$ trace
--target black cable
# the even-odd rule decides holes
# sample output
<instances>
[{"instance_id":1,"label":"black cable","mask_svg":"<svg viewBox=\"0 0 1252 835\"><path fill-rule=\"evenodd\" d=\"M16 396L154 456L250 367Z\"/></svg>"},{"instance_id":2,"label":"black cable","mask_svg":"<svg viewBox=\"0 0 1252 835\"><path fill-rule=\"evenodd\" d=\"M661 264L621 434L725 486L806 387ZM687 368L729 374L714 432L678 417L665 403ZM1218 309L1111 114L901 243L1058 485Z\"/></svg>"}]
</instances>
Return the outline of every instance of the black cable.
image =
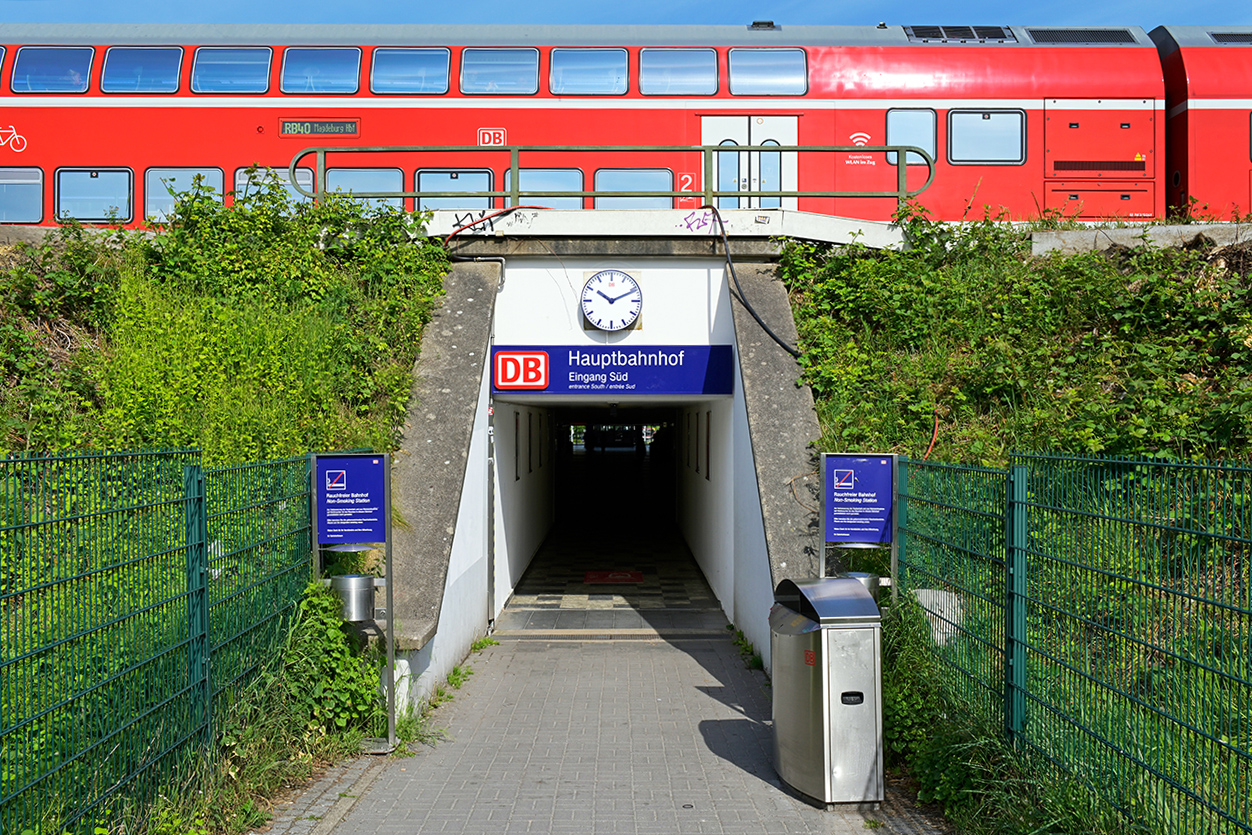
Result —
<instances>
[{"instance_id":1,"label":"black cable","mask_svg":"<svg viewBox=\"0 0 1252 835\"><path fill-rule=\"evenodd\" d=\"M727 235L723 221L717 208L709 204L706 204L700 208L711 210L717 220L724 247L727 266L737 291L736 296L757 323L774 341L794 358L798 359L802 356L800 351L789 346L766 324L747 300L737 277L732 259Z\"/></svg>"}]
</instances>

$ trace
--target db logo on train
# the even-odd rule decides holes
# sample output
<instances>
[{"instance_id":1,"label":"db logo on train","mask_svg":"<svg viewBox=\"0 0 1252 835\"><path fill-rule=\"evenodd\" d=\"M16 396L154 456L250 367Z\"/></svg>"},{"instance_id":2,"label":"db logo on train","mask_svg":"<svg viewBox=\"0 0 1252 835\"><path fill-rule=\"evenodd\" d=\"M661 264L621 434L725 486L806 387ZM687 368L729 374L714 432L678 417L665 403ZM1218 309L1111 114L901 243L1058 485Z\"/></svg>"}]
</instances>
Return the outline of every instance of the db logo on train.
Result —
<instances>
[{"instance_id":1,"label":"db logo on train","mask_svg":"<svg viewBox=\"0 0 1252 835\"><path fill-rule=\"evenodd\" d=\"M549 383L549 354L544 351L500 351L494 357L494 372L496 389L546 389Z\"/></svg>"}]
</instances>

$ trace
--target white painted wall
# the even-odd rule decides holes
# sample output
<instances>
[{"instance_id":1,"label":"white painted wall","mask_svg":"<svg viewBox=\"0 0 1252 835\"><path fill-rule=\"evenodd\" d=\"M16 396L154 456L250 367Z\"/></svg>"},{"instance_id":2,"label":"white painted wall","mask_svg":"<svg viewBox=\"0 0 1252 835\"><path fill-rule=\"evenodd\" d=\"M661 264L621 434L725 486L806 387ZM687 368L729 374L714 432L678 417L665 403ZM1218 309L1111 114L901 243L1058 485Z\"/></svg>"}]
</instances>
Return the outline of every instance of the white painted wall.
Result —
<instances>
[{"instance_id":1,"label":"white painted wall","mask_svg":"<svg viewBox=\"0 0 1252 835\"><path fill-rule=\"evenodd\" d=\"M639 258L635 259L569 258L563 259L512 259L497 302L494 335L496 345L675 345L734 344L733 324L729 319L729 296L723 278L724 260ZM590 275L607 268L625 269L638 281L644 298L639 328L612 333L583 327L579 303L581 289Z\"/></svg>"},{"instance_id":2,"label":"white painted wall","mask_svg":"<svg viewBox=\"0 0 1252 835\"><path fill-rule=\"evenodd\" d=\"M722 398L716 401L692 405L683 409L679 419L677 522L692 553L730 620L735 621L734 507L735 475L731 454L734 447L731 437L731 398Z\"/></svg>"},{"instance_id":3,"label":"white painted wall","mask_svg":"<svg viewBox=\"0 0 1252 835\"><path fill-rule=\"evenodd\" d=\"M539 407L497 400L494 405L495 491L495 581L491 615L493 619L503 607L550 530L554 517L555 462L551 411Z\"/></svg>"}]
</instances>

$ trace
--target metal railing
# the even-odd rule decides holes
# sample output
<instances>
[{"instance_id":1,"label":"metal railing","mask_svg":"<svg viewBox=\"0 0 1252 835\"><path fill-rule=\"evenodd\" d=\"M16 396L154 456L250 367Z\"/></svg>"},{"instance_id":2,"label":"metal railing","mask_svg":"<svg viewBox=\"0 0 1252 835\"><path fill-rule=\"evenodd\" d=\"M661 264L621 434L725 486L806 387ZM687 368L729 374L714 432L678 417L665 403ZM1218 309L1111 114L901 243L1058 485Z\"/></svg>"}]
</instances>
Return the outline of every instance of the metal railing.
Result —
<instances>
[{"instance_id":1,"label":"metal railing","mask_svg":"<svg viewBox=\"0 0 1252 835\"><path fill-rule=\"evenodd\" d=\"M383 192L351 191L352 196L359 199L389 198L505 198L507 206L516 206L535 198L623 198L640 197L699 198L707 205L720 198L893 198L901 202L916 196L928 189L935 179L934 160L923 148L909 145L855 146L729 146L715 145L693 146L558 146L518 145L476 146L365 146L361 147L319 146L303 148L292 157L286 174L295 191L306 197L317 199L325 183L328 155L377 154L446 154L492 156L508 155L509 189L474 192L431 192L405 191ZM617 191L597 190L559 191L521 190L519 181L523 154L564 154L576 157L600 154L660 154L672 158L676 154L700 155L703 187L699 190L661 190ZM714 187L717 155L745 153L791 154L805 157L835 154L884 154L883 163L896 168L895 189L875 191L843 191L831 189L750 189L720 190ZM301 161L314 155L314 189L310 192L296 182L296 171ZM919 168L913 157L918 157L928 170L926 180L918 189L908 189L909 170ZM907 154L905 166L889 162L889 155ZM672 161L663 160L663 164L673 165Z\"/></svg>"},{"instance_id":2,"label":"metal railing","mask_svg":"<svg viewBox=\"0 0 1252 835\"><path fill-rule=\"evenodd\" d=\"M1155 831L1252 834L1252 468L1103 458L1015 455L1007 471L902 461L900 585L921 601L931 627L933 646L949 697L1001 723L1017 747L1049 760L1093 787L1123 812Z\"/></svg>"},{"instance_id":3,"label":"metal railing","mask_svg":"<svg viewBox=\"0 0 1252 835\"><path fill-rule=\"evenodd\" d=\"M213 716L223 714L260 665L271 658L310 574L310 536L306 458L239 467L204 469L196 452L0 459L0 771L0 832L85 831L111 823L122 802L143 803L213 738Z\"/></svg>"}]
</instances>

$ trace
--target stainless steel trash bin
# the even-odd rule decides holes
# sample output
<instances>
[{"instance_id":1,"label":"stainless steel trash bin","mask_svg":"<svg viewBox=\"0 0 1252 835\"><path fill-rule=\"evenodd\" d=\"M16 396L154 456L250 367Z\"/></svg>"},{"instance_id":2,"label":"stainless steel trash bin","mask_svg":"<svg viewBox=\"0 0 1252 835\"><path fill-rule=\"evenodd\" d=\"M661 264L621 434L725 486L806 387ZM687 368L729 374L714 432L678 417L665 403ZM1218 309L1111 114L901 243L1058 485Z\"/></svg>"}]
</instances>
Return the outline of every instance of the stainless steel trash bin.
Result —
<instances>
[{"instance_id":1,"label":"stainless steel trash bin","mask_svg":"<svg viewBox=\"0 0 1252 835\"><path fill-rule=\"evenodd\" d=\"M784 580L777 586L770 616L773 681L774 758L776 770L785 782L804 794L825 803L879 803L884 799L881 690L881 616L865 584L854 578L838 577L806 580Z\"/></svg>"}]
</instances>

